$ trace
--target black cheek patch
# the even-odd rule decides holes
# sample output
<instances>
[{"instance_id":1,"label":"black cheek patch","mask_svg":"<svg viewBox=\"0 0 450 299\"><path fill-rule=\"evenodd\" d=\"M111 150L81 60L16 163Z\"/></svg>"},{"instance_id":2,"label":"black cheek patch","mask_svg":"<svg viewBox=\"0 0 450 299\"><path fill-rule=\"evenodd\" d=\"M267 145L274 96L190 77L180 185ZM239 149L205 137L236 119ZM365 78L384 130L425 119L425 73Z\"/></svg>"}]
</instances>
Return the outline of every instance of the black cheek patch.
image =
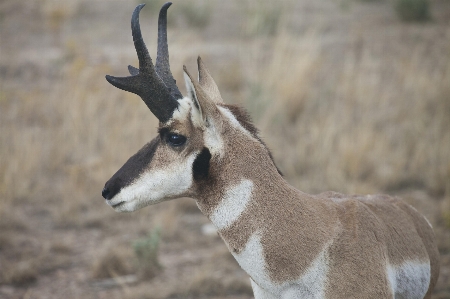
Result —
<instances>
[{"instance_id":1,"label":"black cheek patch","mask_svg":"<svg viewBox=\"0 0 450 299\"><path fill-rule=\"evenodd\" d=\"M204 179L208 176L210 164L211 155L209 150L207 148L203 148L203 149L200 154L198 154L193 164L193 174L194 180L198 181L199 180Z\"/></svg>"}]
</instances>

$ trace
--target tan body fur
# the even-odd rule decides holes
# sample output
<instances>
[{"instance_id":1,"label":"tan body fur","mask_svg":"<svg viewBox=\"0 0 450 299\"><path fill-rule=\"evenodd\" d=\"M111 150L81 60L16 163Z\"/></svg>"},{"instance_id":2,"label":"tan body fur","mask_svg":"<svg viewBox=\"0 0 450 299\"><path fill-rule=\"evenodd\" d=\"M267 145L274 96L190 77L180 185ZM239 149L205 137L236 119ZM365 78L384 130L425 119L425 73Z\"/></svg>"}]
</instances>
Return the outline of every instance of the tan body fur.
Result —
<instances>
[{"instance_id":1,"label":"tan body fur","mask_svg":"<svg viewBox=\"0 0 450 299\"><path fill-rule=\"evenodd\" d=\"M200 192L196 195L198 206L205 215L211 216L226 190L244 178L250 178L256 187L252 190L252 198L245 212L228 228L218 231L231 251L237 255L244 249L250 236L256 232L260 232L267 270L271 279L276 283L294 280L302 275L321 251L327 247L328 269L325 294L327 298L394 298L386 274L386 264L399 265L408 261L429 262L431 266L430 291L436 283L439 271L438 253L432 229L427 220L414 209L399 199L384 195L348 196L333 192L327 192L316 195L310 195L294 189L279 175L265 148L255 139L252 144L231 126L226 129L228 133L225 142L227 155L210 168L221 170L211 174L207 189L200 187ZM246 147L236 147L236 144L246 144ZM222 169L221 165L227 165L226 170Z\"/></svg>"}]
</instances>

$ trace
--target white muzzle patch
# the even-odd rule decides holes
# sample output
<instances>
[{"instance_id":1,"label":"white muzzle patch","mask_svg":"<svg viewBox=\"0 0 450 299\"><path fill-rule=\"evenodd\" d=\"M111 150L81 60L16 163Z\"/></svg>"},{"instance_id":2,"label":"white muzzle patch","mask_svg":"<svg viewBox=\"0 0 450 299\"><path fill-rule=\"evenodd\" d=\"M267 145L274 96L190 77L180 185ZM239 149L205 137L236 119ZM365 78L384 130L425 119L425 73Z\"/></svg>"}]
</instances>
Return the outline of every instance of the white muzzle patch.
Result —
<instances>
[{"instance_id":1,"label":"white muzzle patch","mask_svg":"<svg viewBox=\"0 0 450 299\"><path fill-rule=\"evenodd\" d=\"M193 182L192 171L192 165L197 153L193 153L182 163L172 163L163 169L151 170L142 174L138 179L131 184L121 189L121 191L110 200L106 202L112 207L118 212L131 212L137 210L146 206L181 196L191 187Z\"/></svg>"}]
</instances>

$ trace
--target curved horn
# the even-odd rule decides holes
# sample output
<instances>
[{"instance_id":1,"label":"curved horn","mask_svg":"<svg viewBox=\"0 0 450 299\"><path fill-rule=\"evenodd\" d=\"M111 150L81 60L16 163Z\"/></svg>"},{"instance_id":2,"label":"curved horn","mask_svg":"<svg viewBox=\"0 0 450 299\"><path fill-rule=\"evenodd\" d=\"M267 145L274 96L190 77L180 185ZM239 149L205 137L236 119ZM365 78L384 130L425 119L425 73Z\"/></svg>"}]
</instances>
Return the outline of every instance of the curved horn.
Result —
<instances>
[{"instance_id":1,"label":"curved horn","mask_svg":"<svg viewBox=\"0 0 450 299\"><path fill-rule=\"evenodd\" d=\"M133 40L137 54L139 62L139 71L147 73L151 73L154 69L152 61L147 48L143 40L140 28L139 15L140 11L146 4L139 4L135 9L132 14L131 25Z\"/></svg>"},{"instance_id":2,"label":"curved horn","mask_svg":"<svg viewBox=\"0 0 450 299\"><path fill-rule=\"evenodd\" d=\"M170 2L166 2L162 7L159 13L158 24L158 39L157 56L155 65L156 71L166 85L170 89L170 93L177 99L183 98L176 84L176 80L174 79L170 69L169 58L168 46L167 39L167 9L173 4Z\"/></svg>"},{"instance_id":3,"label":"curved horn","mask_svg":"<svg viewBox=\"0 0 450 299\"><path fill-rule=\"evenodd\" d=\"M132 15L131 24L133 39L139 62L139 70L133 67L128 67L132 76L124 77L115 77L106 75L106 80L117 88L134 93L140 96L145 103L155 116L162 122L167 122L172 116L174 110L178 107L178 103L177 99L173 97L170 91L158 75L153 65L152 61L142 37L139 21L139 13L145 4L141 4L136 7Z\"/></svg>"}]
</instances>

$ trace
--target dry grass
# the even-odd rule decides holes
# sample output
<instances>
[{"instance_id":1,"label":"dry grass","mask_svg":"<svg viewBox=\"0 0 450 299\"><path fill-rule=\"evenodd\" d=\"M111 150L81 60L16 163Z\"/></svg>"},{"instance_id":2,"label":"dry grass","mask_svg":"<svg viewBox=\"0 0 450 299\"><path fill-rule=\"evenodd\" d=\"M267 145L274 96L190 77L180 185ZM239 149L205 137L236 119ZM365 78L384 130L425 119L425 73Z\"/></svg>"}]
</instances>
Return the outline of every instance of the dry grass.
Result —
<instances>
[{"instance_id":1,"label":"dry grass","mask_svg":"<svg viewBox=\"0 0 450 299\"><path fill-rule=\"evenodd\" d=\"M92 267L92 276L94 279L111 278L122 276L133 273L133 267L132 262L133 256L131 253L130 248L124 247L115 247L111 248L106 248L99 258L95 262Z\"/></svg>"},{"instance_id":2,"label":"dry grass","mask_svg":"<svg viewBox=\"0 0 450 299\"><path fill-rule=\"evenodd\" d=\"M85 298L251 298L247 278L232 260L218 237L201 235L201 226L208 222L196 209L194 201L186 199L166 203L131 214L117 215L104 204L100 195L103 184L128 158L155 135L157 122L137 97L109 86L104 79L105 74L125 75L127 63L137 65L129 30L129 17L134 5L120 2L73 0L60 2L48 0L30 2L9 0L0 3L0 228L0 297L17 298L25 296L40 298L78 297ZM192 1L175 4L169 14L172 23L169 35L172 69L178 82L182 82L181 65L186 64L193 71L196 56L200 54L216 79L226 101L239 104L248 108L281 169L291 183L306 192L333 190L349 193L386 192L403 195L432 221L438 237L443 266L435 298L448 298L450 275L450 56L449 4L443 1L432 1L433 22L422 24L403 24L397 20L389 3L377 1L371 3L351 2L345 10L332 1L282 1L279 7L254 1L210 1L203 14L181 14L177 5L203 5L207 2ZM90 287L92 280L102 277L115 277L139 271L133 264L133 241L146 236L157 226L162 228L159 261L163 267L153 278L131 286L100 290ZM141 19L151 54L155 52L155 13L150 13Z\"/></svg>"}]
</instances>

